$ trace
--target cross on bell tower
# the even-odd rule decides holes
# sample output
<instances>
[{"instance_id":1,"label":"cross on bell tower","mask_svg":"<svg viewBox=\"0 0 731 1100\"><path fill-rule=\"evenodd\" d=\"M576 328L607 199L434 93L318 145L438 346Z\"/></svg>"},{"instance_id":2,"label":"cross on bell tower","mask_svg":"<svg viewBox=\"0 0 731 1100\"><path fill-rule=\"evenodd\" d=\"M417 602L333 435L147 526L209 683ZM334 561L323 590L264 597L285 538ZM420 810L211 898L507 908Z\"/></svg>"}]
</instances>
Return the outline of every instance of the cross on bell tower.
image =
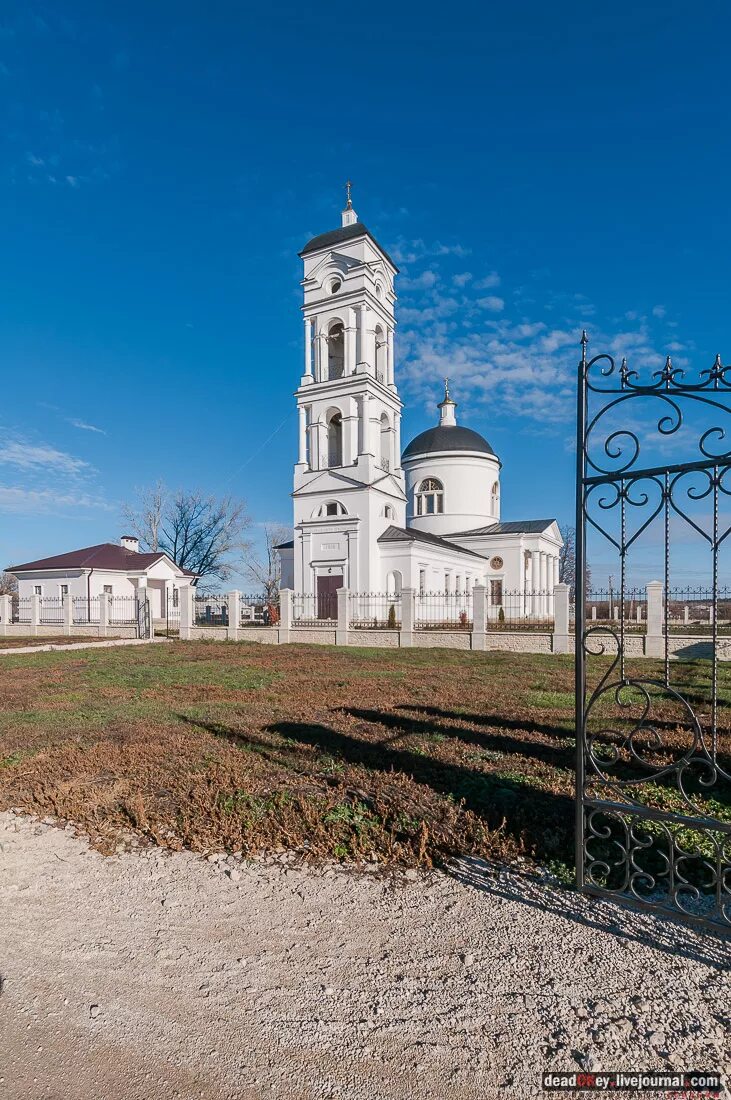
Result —
<instances>
[{"instance_id":1,"label":"cross on bell tower","mask_svg":"<svg viewBox=\"0 0 731 1100\"><path fill-rule=\"evenodd\" d=\"M358 217L353 207L351 193L352 183L349 178L346 182L346 206L341 215L342 228L357 223Z\"/></svg>"}]
</instances>

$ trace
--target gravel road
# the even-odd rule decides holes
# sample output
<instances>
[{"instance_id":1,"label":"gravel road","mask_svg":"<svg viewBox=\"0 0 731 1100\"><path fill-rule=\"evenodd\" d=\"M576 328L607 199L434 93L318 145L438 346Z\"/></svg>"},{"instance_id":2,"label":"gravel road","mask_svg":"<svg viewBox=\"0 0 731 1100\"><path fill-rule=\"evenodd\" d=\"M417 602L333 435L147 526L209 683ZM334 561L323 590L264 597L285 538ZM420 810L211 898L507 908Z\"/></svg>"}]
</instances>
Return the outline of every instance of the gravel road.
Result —
<instances>
[{"instance_id":1,"label":"gravel road","mask_svg":"<svg viewBox=\"0 0 731 1100\"><path fill-rule=\"evenodd\" d=\"M166 1100L181 1098L405 1100L539 1096L542 1069L670 1067L731 1070L729 942L634 913L482 864L463 862L453 872L406 878L300 866L284 854L276 861L250 863L144 849L104 858L68 829L0 813L0 1095L11 1100Z\"/></svg>"}]
</instances>

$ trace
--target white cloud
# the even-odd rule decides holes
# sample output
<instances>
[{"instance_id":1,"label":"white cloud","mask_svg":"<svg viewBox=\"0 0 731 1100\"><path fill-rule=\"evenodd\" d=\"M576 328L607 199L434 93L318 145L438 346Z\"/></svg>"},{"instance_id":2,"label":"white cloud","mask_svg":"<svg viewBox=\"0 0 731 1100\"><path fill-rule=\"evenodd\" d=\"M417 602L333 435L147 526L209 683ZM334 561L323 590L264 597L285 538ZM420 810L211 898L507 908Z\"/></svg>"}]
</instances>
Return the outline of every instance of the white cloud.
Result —
<instances>
[{"instance_id":1,"label":"white cloud","mask_svg":"<svg viewBox=\"0 0 731 1100\"><path fill-rule=\"evenodd\" d=\"M28 515L59 514L73 509L113 511L113 506L101 499L86 493L63 492L59 493L50 489L38 490L0 485L0 512Z\"/></svg>"},{"instance_id":2,"label":"white cloud","mask_svg":"<svg viewBox=\"0 0 731 1100\"><path fill-rule=\"evenodd\" d=\"M463 287L467 285L473 277L471 272L464 272L453 275L452 280L453 284L458 287Z\"/></svg>"},{"instance_id":3,"label":"white cloud","mask_svg":"<svg viewBox=\"0 0 731 1100\"><path fill-rule=\"evenodd\" d=\"M486 296L476 300L476 305L481 308L493 312L499 312L503 310L505 304L502 298L494 296Z\"/></svg>"},{"instance_id":4,"label":"white cloud","mask_svg":"<svg viewBox=\"0 0 731 1100\"><path fill-rule=\"evenodd\" d=\"M479 280L474 285L475 289L479 290L496 288L501 282L500 277L497 272L493 272Z\"/></svg>"},{"instance_id":5,"label":"white cloud","mask_svg":"<svg viewBox=\"0 0 731 1100\"><path fill-rule=\"evenodd\" d=\"M0 448L0 464L10 465L23 470L38 470L42 469L67 474L77 474L92 469L87 462L47 445L32 444L20 439L6 441Z\"/></svg>"},{"instance_id":6,"label":"white cloud","mask_svg":"<svg viewBox=\"0 0 731 1100\"><path fill-rule=\"evenodd\" d=\"M100 428L76 418L67 418L67 422L77 429L106 435L106 432Z\"/></svg>"},{"instance_id":7,"label":"white cloud","mask_svg":"<svg viewBox=\"0 0 731 1100\"><path fill-rule=\"evenodd\" d=\"M666 314L666 307L662 305L655 305L652 310L652 315L657 318L660 319L664 318Z\"/></svg>"},{"instance_id":8,"label":"white cloud","mask_svg":"<svg viewBox=\"0 0 731 1100\"><path fill-rule=\"evenodd\" d=\"M425 270L419 276L411 278L407 276L403 276L400 281L400 288L403 290L409 290L430 289L434 287L438 281L438 277L437 273L431 270Z\"/></svg>"}]
</instances>

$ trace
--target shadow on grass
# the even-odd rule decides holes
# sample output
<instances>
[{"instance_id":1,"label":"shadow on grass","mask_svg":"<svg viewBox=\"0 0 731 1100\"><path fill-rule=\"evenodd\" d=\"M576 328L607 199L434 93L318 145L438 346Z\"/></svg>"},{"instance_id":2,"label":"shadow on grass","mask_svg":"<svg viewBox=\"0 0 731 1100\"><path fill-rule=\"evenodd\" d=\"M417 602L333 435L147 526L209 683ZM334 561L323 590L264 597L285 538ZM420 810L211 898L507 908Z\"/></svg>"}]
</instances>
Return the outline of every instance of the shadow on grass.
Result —
<instances>
[{"instance_id":1,"label":"shadow on grass","mask_svg":"<svg viewBox=\"0 0 731 1100\"><path fill-rule=\"evenodd\" d=\"M568 737L569 732L558 727L542 726L529 722L514 722L495 716L482 718L485 725L493 726L498 732L485 733L463 726L441 725L400 713L406 707L399 708L399 713L348 707L341 710L352 717L398 731L398 736L439 734L447 738L453 738L481 749L533 758L558 768L573 768L575 752L572 746L553 746L499 732L501 729L520 730L525 735L540 733L556 737ZM448 712L440 712L435 708L408 707L415 710L427 711L445 718L472 721L472 716Z\"/></svg>"},{"instance_id":2,"label":"shadow on grass","mask_svg":"<svg viewBox=\"0 0 731 1100\"><path fill-rule=\"evenodd\" d=\"M573 800L568 796L540 789L504 776L486 774L394 747L385 742L365 741L322 725L282 721L267 727L268 731L313 747L324 753L373 772L389 773L398 772L411 778L415 783L427 786L438 795L459 803L479 817L489 831L500 829L525 844L526 848L538 859L566 858L572 847L573 819Z\"/></svg>"}]
</instances>

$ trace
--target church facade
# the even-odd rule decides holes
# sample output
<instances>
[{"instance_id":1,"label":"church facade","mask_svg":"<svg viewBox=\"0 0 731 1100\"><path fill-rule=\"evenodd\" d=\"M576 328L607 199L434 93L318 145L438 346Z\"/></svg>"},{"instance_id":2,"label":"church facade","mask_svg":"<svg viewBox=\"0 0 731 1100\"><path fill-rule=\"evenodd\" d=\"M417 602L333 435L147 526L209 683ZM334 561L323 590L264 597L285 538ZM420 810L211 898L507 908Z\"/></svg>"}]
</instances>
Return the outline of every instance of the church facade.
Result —
<instances>
[{"instance_id":1,"label":"church facade","mask_svg":"<svg viewBox=\"0 0 731 1100\"><path fill-rule=\"evenodd\" d=\"M293 486L294 540L279 547L283 587L320 597L344 587L358 593L395 592L408 587L420 592L466 592L478 584L488 587L488 606L498 609L506 592L526 595L549 592L557 581L561 538L556 520L501 521L500 461L484 437L457 422L456 405L446 386L437 424L401 448L402 403L397 391L394 353L396 264L357 218L349 199L339 228L313 238L300 254L304 267L304 365L296 395L300 439Z\"/></svg>"}]
</instances>

